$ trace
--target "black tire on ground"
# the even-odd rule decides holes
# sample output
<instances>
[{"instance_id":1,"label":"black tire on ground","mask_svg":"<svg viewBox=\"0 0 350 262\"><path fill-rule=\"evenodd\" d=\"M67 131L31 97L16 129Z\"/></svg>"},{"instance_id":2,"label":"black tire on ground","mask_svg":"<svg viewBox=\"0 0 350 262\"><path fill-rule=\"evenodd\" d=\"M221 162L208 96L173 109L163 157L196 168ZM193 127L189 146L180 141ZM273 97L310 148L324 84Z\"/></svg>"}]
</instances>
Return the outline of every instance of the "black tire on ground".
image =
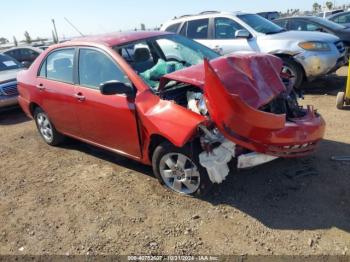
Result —
<instances>
[{"instance_id":1,"label":"black tire on ground","mask_svg":"<svg viewBox=\"0 0 350 262\"><path fill-rule=\"evenodd\" d=\"M39 133L43 139L46 143L52 146L56 146L61 144L65 139L65 136L58 132L54 126L51 122L46 112L44 112L41 108L37 107L34 111L34 119ZM40 118L45 118L47 121L47 128L51 130L50 135L51 136L46 135L42 132L40 124ZM47 131L45 134L48 134Z\"/></svg>"},{"instance_id":2,"label":"black tire on ground","mask_svg":"<svg viewBox=\"0 0 350 262\"><path fill-rule=\"evenodd\" d=\"M292 75L294 75L295 78L294 83L294 87L295 89L299 89L304 80L304 73L302 67L296 62L291 58L282 57L283 62L283 66L286 67L290 70Z\"/></svg>"},{"instance_id":3,"label":"black tire on ground","mask_svg":"<svg viewBox=\"0 0 350 262\"><path fill-rule=\"evenodd\" d=\"M179 193L183 195L192 196L196 197L203 196L209 192L213 184L210 180L208 175L206 169L200 165L199 160L199 155L201 151L199 143L192 143L181 148L176 147L168 142L164 142L157 146L153 153L152 160L152 165L154 174L160 183L167 188L175 192ZM183 192L180 192L170 186L171 180L175 181L177 175L172 175L173 177L166 181L161 174L161 170L162 162L164 163L164 159L170 154L175 154L172 158L176 163L176 167L179 162L176 154L181 154L186 156L190 161L186 162L187 167L183 167L186 169L193 167L193 163L195 165L197 172L196 173L199 178L199 183L196 177L191 178L190 182L195 184L197 189L193 192L186 192L187 189L190 189L184 184L182 184L181 188ZM166 171L170 172L170 169ZM168 169L170 167L167 165Z\"/></svg>"}]
</instances>

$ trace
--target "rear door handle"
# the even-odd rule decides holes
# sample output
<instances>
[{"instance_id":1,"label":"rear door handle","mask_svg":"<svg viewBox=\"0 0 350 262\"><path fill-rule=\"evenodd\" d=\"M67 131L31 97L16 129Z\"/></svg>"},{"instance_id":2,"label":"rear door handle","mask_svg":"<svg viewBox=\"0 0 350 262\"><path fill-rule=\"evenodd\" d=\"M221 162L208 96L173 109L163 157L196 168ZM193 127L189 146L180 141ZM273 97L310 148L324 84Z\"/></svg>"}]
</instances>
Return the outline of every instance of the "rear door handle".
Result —
<instances>
[{"instance_id":1,"label":"rear door handle","mask_svg":"<svg viewBox=\"0 0 350 262\"><path fill-rule=\"evenodd\" d=\"M82 93L78 93L74 95L76 99L80 101L84 101L85 99L85 95L84 97Z\"/></svg>"},{"instance_id":2,"label":"rear door handle","mask_svg":"<svg viewBox=\"0 0 350 262\"><path fill-rule=\"evenodd\" d=\"M43 84L41 83L35 86L40 90L45 90L45 88Z\"/></svg>"}]
</instances>

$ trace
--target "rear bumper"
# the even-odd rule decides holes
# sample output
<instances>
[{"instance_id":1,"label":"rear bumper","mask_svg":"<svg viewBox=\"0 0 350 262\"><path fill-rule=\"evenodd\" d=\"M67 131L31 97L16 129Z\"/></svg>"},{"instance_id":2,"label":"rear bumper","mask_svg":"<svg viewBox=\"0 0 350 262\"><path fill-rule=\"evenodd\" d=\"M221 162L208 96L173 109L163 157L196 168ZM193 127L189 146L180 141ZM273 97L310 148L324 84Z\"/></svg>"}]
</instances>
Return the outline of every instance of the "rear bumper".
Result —
<instances>
[{"instance_id":1,"label":"rear bumper","mask_svg":"<svg viewBox=\"0 0 350 262\"><path fill-rule=\"evenodd\" d=\"M0 108L11 106L17 105L18 103L18 101L17 96L6 96L0 95Z\"/></svg>"}]
</instances>

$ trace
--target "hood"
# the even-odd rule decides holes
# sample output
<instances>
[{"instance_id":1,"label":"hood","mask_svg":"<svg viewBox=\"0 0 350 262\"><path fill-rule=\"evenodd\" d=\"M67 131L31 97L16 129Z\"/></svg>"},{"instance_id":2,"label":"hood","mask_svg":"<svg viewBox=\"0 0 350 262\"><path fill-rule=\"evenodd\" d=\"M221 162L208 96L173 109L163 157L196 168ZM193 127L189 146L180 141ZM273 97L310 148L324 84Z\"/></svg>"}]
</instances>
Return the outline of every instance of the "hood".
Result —
<instances>
[{"instance_id":1,"label":"hood","mask_svg":"<svg viewBox=\"0 0 350 262\"><path fill-rule=\"evenodd\" d=\"M210 65L217 75L225 89L228 96L232 95L237 96L246 104L256 109L270 102L275 97L286 89L280 78L280 74L282 66L282 61L277 57L270 55L253 53L255 54L235 54L223 57L210 61ZM207 84L205 81L205 67L202 63L194 66L165 75L160 81L159 90L161 91L169 81L176 81L190 84L204 89Z\"/></svg>"},{"instance_id":2,"label":"hood","mask_svg":"<svg viewBox=\"0 0 350 262\"><path fill-rule=\"evenodd\" d=\"M16 77L18 72L24 70L22 69L14 69L12 70L0 71L0 83L6 82L14 80L16 80Z\"/></svg>"},{"instance_id":3,"label":"hood","mask_svg":"<svg viewBox=\"0 0 350 262\"><path fill-rule=\"evenodd\" d=\"M283 32L275 34L265 35L264 39L265 37L266 39L281 40L294 40L299 42L308 41L316 41L331 42L335 42L339 40L339 38L333 35L325 33L320 32L300 31L285 31L287 32Z\"/></svg>"}]
</instances>

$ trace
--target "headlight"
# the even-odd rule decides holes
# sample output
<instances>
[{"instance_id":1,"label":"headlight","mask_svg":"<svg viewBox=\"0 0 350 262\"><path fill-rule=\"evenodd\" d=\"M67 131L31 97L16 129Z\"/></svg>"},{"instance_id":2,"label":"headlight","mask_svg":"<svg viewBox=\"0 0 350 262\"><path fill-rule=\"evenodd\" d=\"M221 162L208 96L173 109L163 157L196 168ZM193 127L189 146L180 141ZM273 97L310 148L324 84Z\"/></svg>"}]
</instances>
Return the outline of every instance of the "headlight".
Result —
<instances>
[{"instance_id":1,"label":"headlight","mask_svg":"<svg viewBox=\"0 0 350 262\"><path fill-rule=\"evenodd\" d=\"M312 51L330 51L330 47L328 43L322 42L313 41L309 42L303 42L298 44L299 46L305 50Z\"/></svg>"}]
</instances>

